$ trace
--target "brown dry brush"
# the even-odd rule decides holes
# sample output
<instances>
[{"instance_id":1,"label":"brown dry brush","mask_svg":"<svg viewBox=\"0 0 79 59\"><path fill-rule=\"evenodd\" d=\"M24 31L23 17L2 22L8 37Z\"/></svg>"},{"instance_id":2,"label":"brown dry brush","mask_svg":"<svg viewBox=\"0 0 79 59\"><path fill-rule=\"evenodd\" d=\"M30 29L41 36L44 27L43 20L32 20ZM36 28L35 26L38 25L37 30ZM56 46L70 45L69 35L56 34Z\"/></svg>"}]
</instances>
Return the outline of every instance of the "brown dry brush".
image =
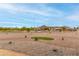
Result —
<instances>
[{"instance_id":1,"label":"brown dry brush","mask_svg":"<svg viewBox=\"0 0 79 59\"><path fill-rule=\"evenodd\" d=\"M62 40L64 40L64 37L62 37Z\"/></svg>"},{"instance_id":2,"label":"brown dry brush","mask_svg":"<svg viewBox=\"0 0 79 59\"><path fill-rule=\"evenodd\" d=\"M53 52L58 52L58 50L57 49L53 49Z\"/></svg>"},{"instance_id":3,"label":"brown dry brush","mask_svg":"<svg viewBox=\"0 0 79 59\"><path fill-rule=\"evenodd\" d=\"M9 41L8 44L12 44L12 41Z\"/></svg>"},{"instance_id":4,"label":"brown dry brush","mask_svg":"<svg viewBox=\"0 0 79 59\"><path fill-rule=\"evenodd\" d=\"M27 38L27 35L25 35L25 38Z\"/></svg>"}]
</instances>

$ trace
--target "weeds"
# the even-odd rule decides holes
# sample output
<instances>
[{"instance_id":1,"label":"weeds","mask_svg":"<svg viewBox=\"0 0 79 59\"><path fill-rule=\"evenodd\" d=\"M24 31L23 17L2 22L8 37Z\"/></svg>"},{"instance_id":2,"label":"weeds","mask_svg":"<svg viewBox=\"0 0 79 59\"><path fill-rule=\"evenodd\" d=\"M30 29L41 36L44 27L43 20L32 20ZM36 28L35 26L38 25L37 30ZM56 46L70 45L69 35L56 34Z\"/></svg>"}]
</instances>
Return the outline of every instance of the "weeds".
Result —
<instances>
[{"instance_id":1,"label":"weeds","mask_svg":"<svg viewBox=\"0 0 79 59\"><path fill-rule=\"evenodd\" d=\"M36 40L40 39L45 40L55 40L53 38L47 37L31 37L31 38Z\"/></svg>"},{"instance_id":2,"label":"weeds","mask_svg":"<svg viewBox=\"0 0 79 59\"><path fill-rule=\"evenodd\" d=\"M27 38L27 35L25 35L25 38Z\"/></svg>"},{"instance_id":3,"label":"weeds","mask_svg":"<svg viewBox=\"0 0 79 59\"><path fill-rule=\"evenodd\" d=\"M12 44L12 41L9 41L8 44Z\"/></svg>"},{"instance_id":4,"label":"weeds","mask_svg":"<svg viewBox=\"0 0 79 59\"><path fill-rule=\"evenodd\" d=\"M38 41L38 38L34 38L34 41Z\"/></svg>"},{"instance_id":5,"label":"weeds","mask_svg":"<svg viewBox=\"0 0 79 59\"><path fill-rule=\"evenodd\" d=\"M62 40L64 40L64 37L62 37Z\"/></svg>"},{"instance_id":6,"label":"weeds","mask_svg":"<svg viewBox=\"0 0 79 59\"><path fill-rule=\"evenodd\" d=\"M58 50L57 49L53 49L53 52L58 52Z\"/></svg>"}]
</instances>

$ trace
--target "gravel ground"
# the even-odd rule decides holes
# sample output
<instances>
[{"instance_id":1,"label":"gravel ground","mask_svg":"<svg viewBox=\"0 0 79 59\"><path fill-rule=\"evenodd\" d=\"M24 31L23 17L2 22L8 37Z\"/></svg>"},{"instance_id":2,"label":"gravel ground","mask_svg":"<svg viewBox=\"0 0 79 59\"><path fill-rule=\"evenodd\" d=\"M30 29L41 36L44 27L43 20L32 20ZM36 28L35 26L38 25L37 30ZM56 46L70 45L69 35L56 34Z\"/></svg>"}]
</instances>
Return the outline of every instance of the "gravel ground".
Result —
<instances>
[{"instance_id":1,"label":"gravel ground","mask_svg":"<svg viewBox=\"0 0 79 59\"><path fill-rule=\"evenodd\" d=\"M78 51L79 47L79 42L78 44L79 40L78 34L79 36L79 34L74 32L70 32L69 34L69 32L65 33L53 32L55 33L0 33L0 48L2 49L6 49L18 52L25 53L27 56L27 54L31 56L73 56L77 55L75 56L79 55L79 49ZM31 36L45 36L52 37L56 40L52 40L50 43L38 41L33 41L31 38ZM64 37L64 40L61 40L62 36ZM27 38L25 38L25 35L27 35ZM78 35L75 35L76 34Z\"/></svg>"}]
</instances>

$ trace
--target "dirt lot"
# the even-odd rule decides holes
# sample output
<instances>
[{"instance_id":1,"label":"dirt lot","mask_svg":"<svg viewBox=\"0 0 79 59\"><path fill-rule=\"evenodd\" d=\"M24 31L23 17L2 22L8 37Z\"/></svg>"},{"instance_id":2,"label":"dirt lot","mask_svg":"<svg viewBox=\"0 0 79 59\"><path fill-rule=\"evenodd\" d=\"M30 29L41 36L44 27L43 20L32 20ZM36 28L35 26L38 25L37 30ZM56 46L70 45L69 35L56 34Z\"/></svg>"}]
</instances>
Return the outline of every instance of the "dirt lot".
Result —
<instances>
[{"instance_id":1,"label":"dirt lot","mask_svg":"<svg viewBox=\"0 0 79 59\"><path fill-rule=\"evenodd\" d=\"M79 56L79 32L50 32L52 33L46 32L33 32L29 33L25 32L0 32L0 47L1 49L5 49L17 52L23 53L27 55L27 54L31 56L55 56L53 55L60 56L64 56L62 55L69 56L73 56L71 55L76 56L74 55L78 56L77 55ZM42 41L38 40L40 41L35 41L30 38L33 36L45 36L43 37L47 36L45 37L50 37L54 38L54 40L48 41ZM27 37L28 38L25 38L25 34Z\"/></svg>"}]
</instances>

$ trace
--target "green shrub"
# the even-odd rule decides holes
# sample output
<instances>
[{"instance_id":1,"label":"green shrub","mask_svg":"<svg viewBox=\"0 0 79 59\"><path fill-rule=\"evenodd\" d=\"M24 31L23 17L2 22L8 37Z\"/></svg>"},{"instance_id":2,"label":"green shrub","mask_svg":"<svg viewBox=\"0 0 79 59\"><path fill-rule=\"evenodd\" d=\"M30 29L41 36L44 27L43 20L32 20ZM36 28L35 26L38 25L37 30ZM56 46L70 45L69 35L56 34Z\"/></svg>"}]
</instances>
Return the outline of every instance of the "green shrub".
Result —
<instances>
[{"instance_id":1,"label":"green shrub","mask_svg":"<svg viewBox=\"0 0 79 59\"><path fill-rule=\"evenodd\" d=\"M54 40L54 38L46 37L32 37L30 38L35 39L36 42L38 39L47 40Z\"/></svg>"},{"instance_id":2,"label":"green shrub","mask_svg":"<svg viewBox=\"0 0 79 59\"><path fill-rule=\"evenodd\" d=\"M34 38L34 41L38 41L38 38Z\"/></svg>"}]
</instances>

